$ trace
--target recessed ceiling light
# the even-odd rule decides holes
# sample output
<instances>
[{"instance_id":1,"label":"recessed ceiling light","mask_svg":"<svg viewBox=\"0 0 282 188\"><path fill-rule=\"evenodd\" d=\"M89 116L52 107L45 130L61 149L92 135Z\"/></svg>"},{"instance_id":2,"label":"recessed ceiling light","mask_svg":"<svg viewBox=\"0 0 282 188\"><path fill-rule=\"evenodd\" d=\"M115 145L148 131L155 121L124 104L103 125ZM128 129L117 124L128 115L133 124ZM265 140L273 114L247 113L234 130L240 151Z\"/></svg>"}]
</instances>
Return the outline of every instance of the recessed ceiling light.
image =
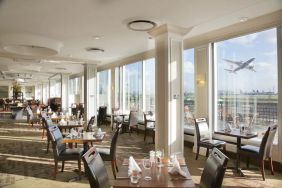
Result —
<instances>
[{"instance_id":1,"label":"recessed ceiling light","mask_svg":"<svg viewBox=\"0 0 282 188\"><path fill-rule=\"evenodd\" d=\"M55 68L58 70L68 70L66 68L60 67Z\"/></svg>"},{"instance_id":2,"label":"recessed ceiling light","mask_svg":"<svg viewBox=\"0 0 282 188\"><path fill-rule=\"evenodd\" d=\"M94 39L97 40L101 39L101 36L93 36Z\"/></svg>"},{"instance_id":3,"label":"recessed ceiling light","mask_svg":"<svg viewBox=\"0 0 282 188\"><path fill-rule=\"evenodd\" d=\"M239 17L239 21L242 22L246 22L248 19L248 17Z\"/></svg>"},{"instance_id":4,"label":"recessed ceiling light","mask_svg":"<svg viewBox=\"0 0 282 188\"><path fill-rule=\"evenodd\" d=\"M94 47L88 47L90 48L86 48L86 51L91 52L98 53L102 53L106 50L100 48Z\"/></svg>"},{"instance_id":5,"label":"recessed ceiling light","mask_svg":"<svg viewBox=\"0 0 282 188\"><path fill-rule=\"evenodd\" d=\"M128 28L135 31L148 31L156 27L158 25L154 22L149 20L132 20L134 21L130 21L127 25Z\"/></svg>"}]
</instances>

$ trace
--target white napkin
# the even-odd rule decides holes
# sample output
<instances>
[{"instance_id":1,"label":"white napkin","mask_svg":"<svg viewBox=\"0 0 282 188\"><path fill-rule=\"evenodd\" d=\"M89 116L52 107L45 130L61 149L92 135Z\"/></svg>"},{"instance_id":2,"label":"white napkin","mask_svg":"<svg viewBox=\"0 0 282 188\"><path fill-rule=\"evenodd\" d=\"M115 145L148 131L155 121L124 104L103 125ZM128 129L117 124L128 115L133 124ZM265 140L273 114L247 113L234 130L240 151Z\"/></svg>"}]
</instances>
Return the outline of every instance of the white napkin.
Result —
<instances>
[{"instance_id":1,"label":"white napkin","mask_svg":"<svg viewBox=\"0 0 282 188\"><path fill-rule=\"evenodd\" d=\"M62 118L59 122L59 125L66 125L66 121L63 119Z\"/></svg>"},{"instance_id":2,"label":"white napkin","mask_svg":"<svg viewBox=\"0 0 282 188\"><path fill-rule=\"evenodd\" d=\"M54 112L51 116L51 118L57 118L56 112L55 114Z\"/></svg>"},{"instance_id":3,"label":"white napkin","mask_svg":"<svg viewBox=\"0 0 282 188\"><path fill-rule=\"evenodd\" d=\"M175 157L175 160L173 160L173 167L167 172L173 175L177 175L179 174L184 177L188 177L187 176L186 172L181 169L180 166L179 162Z\"/></svg>"},{"instance_id":4,"label":"white napkin","mask_svg":"<svg viewBox=\"0 0 282 188\"><path fill-rule=\"evenodd\" d=\"M132 156L130 156L129 159L128 175L129 177L131 175L133 171L137 171L139 173L143 171L141 169Z\"/></svg>"},{"instance_id":5,"label":"white napkin","mask_svg":"<svg viewBox=\"0 0 282 188\"><path fill-rule=\"evenodd\" d=\"M76 137L77 135L78 137L78 132L76 130L72 129L71 130L71 134L70 132L71 135Z\"/></svg>"}]
</instances>

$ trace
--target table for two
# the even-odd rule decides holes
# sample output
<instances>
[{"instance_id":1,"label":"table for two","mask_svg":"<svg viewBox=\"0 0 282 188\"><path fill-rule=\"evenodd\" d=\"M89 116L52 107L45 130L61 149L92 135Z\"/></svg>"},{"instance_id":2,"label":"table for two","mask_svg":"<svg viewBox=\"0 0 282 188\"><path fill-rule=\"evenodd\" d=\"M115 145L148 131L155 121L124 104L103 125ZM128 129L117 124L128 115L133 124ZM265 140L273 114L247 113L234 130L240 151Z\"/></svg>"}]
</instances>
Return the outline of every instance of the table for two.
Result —
<instances>
[{"instance_id":1,"label":"table for two","mask_svg":"<svg viewBox=\"0 0 282 188\"><path fill-rule=\"evenodd\" d=\"M168 172L170 168L173 168L167 164L166 164L162 167L158 167L154 164L151 168L150 171L150 175L153 179L148 181L144 179L144 169L142 163L142 159L137 159L136 161L139 165L142 171L141 178L140 178L138 183L134 184L130 182L130 178L128 176L128 159L124 159L123 163L122 164L119 168L119 172L117 174L116 180L113 181L113 188L130 187L183 187L195 187L195 185L190 174L186 164L184 158L183 159L179 159L179 162L182 170L186 172L187 176L186 178L183 177L179 175L170 175Z\"/></svg>"},{"instance_id":2,"label":"table for two","mask_svg":"<svg viewBox=\"0 0 282 188\"><path fill-rule=\"evenodd\" d=\"M244 175L241 170L239 165L240 163L240 159L239 150L241 147L241 139L250 139L256 137L257 137L257 133L252 133L248 134L247 132L240 131L240 129L233 129L230 131L226 131L222 130L216 131L213 133L223 135L225 136L236 137L236 141L237 155L236 164L235 168L237 172L240 176L244 176Z\"/></svg>"}]
</instances>

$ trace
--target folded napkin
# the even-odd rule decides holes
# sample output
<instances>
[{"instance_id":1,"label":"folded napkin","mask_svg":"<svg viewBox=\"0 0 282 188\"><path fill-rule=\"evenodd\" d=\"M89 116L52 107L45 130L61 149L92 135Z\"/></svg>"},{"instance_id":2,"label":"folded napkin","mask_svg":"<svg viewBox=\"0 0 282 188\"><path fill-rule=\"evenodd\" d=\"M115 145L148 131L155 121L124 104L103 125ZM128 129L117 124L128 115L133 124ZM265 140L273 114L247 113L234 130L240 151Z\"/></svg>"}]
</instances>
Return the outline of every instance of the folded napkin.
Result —
<instances>
[{"instance_id":1,"label":"folded napkin","mask_svg":"<svg viewBox=\"0 0 282 188\"><path fill-rule=\"evenodd\" d=\"M55 114L54 112L51 116L51 118L57 118L56 112Z\"/></svg>"},{"instance_id":2,"label":"folded napkin","mask_svg":"<svg viewBox=\"0 0 282 188\"><path fill-rule=\"evenodd\" d=\"M188 177L187 176L186 172L181 169L180 166L179 161L175 158L173 161L173 166L168 172L169 174L174 175L178 175L178 174L184 177Z\"/></svg>"},{"instance_id":3,"label":"folded napkin","mask_svg":"<svg viewBox=\"0 0 282 188\"><path fill-rule=\"evenodd\" d=\"M77 137L78 136L78 132L76 130L72 129L71 130L70 134L73 136Z\"/></svg>"},{"instance_id":4,"label":"folded napkin","mask_svg":"<svg viewBox=\"0 0 282 188\"><path fill-rule=\"evenodd\" d=\"M133 171L137 172L136 171L139 173L143 171L141 169L132 156L130 156L129 159L128 175L129 177L131 175Z\"/></svg>"},{"instance_id":5,"label":"folded napkin","mask_svg":"<svg viewBox=\"0 0 282 188\"><path fill-rule=\"evenodd\" d=\"M66 121L63 119L62 118L59 122L59 125L66 125Z\"/></svg>"}]
</instances>

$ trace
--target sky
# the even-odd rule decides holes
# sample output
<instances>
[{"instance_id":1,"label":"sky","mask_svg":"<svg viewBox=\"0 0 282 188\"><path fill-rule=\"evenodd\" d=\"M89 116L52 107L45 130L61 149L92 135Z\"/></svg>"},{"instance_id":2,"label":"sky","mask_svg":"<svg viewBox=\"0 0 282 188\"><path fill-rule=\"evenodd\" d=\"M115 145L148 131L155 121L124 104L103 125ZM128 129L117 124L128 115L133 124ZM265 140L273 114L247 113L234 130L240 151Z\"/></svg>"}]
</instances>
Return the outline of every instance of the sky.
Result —
<instances>
[{"instance_id":1,"label":"sky","mask_svg":"<svg viewBox=\"0 0 282 188\"><path fill-rule=\"evenodd\" d=\"M219 90L224 90L233 91L237 93L241 91L244 92L261 91L270 92L277 92L277 52L276 29L272 29L228 40L216 43L215 47L217 51L216 58L217 56L218 76L218 86ZM246 61L252 58L256 59L250 64L253 65L256 72L246 69L239 70L236 74L229 72L223 69L233 69L237 67L223 60L224 59L228 59L236 61Z\"/></svg>"},{"instance_id":2,"label":"sky","mask_svg":"<svg viewBox=\"0 0 282 188\"><path fill-rule=\"evenodd\" d=\"M277 44L276 29L271 29L247 35L215 43L215 61L218 71L217 75L218 85L218 90L225 91L231 91L235 93L245 92L260 91L269 92L269 91L277 93L277 89L278 85L277 80ZM184 50L184 91L189 92L194 92L194 49ZM236 74L228 72L224 69L235 69L237 66L227 62L223 59L227 59L235 61L246 61L252 58L256 59L249 65L253 65L256 72L246 69L239 70Z\"/></svg>"}]
</instances>

